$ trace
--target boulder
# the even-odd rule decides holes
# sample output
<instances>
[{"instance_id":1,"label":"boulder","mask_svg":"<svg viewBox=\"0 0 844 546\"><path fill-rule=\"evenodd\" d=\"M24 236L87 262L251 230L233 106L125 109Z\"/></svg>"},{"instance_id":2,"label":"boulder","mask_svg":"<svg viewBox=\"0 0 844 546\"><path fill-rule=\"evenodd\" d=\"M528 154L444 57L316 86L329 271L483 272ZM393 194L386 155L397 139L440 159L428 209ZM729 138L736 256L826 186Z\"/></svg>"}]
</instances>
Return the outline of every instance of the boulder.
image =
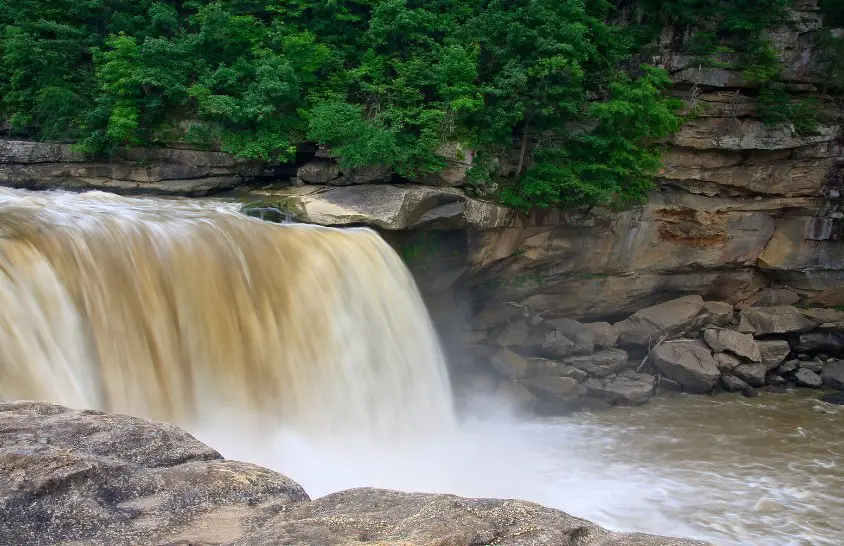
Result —
<instances>
[{"instance_id":1,"label":"boulder","mask_svg":"<svg viewBox=\"0 0 844 546\"><path fill-rule=\"evenodd\" d=\"M721 382L725 390L729 392L743 392L751 388L747 383L740 379L732 375L726 374L721 377Z\"/></svg>"},{"instance_id":2,"label":"boulder","mask_svg":"<svg viewBox=\"0 0 844 546\"><path fill-rule=\"evenodd\" d=\"M328 160L315 160L300 166L297 170L297 176L301 181L312 184L325 184L334 181L340 177L340 169L336 162Z\"/></svg>"},{"instance_id":3,"label":"boulder","mask_svg":"<svg viewBox=\"0 0 844 546\"><path fill-rule=\"evenodd\" d=\"M540 358L528 358L529 369L528 374L531 377L571 377L580 383L587 378L588 374L584 371L562 362Z\"/></svg>"},{"instance_id":4,"label":"boulder","mask_svg":"<svg viewBox=\"0 0 844 546\"><path fill-rule=\"evenodd\" d=\"M576 344L557 330L552 330L545 333L542 341L541 348L543 355L550 358L563 358L575 353Z\"/></svg>"},{"instance_id":5,"label":"boulder","mask_svg":"<svg viewBox=\"0 0 844 546\"><path fill-rule=\"evenodd\" d=\"M508 226L516 216L513 210L492 203L468 197L457 189L423 186L412 184L356 184L342 187L322 186L304 186L284 189L255 190L250 192L251 196L265 200L283 201L288 209L294 212L299 221L329 226L364 225L390 230L425 229L455 229L468 228L487 230Z\"/></svg>"},{"instance_id":6,"label":"boulder","mask_svg":"<svg viewBox=\"0 0 844 546\"><path fill-rule=\"evenodd\" d=\"M529 327L526 321L522 319L514 321L506 327L502 333L498 336L496 340L498 344L504 347L517 347L522 345L527 341L530 331Z\"/></svg>"},{"instance_id":7,"label":"boulder","mask_svg":"<svg viewBox=\"0 0 844 546\"><path fill-rule=\"evenodd\" d=\"M650 360L654 367L669 378L678 382L685 391L695 393L705 393L711 391L718 381L721 374L708 346L701 341L693 340L677 340L661 344L650 351Z\"/></svg>"},{"instance_id":8,"label":"boulder","mask_svg":"<svg viewBox=\"0 0 844 546\"><path fill-rule=\"evenodd\" d=\"M760 350L755 341L753 336L726 329L707 328L704 332L704 338L707 343L714 351L719 353L727 351L744 358L753 362L762 362Z\"/></svg>"},{"instance_id":9,"label":"boulder","mask_svg":"<svg viewBox=\"0 0 844 546\"><path fill-rule=\"evenodd\" d=\"M719 370L723 373L730 372L737 366L743 362L736 356L728 353L719 353L714 355Z\"/></svg>"},{"instance_id":10,"label":"boulder","mask_svg":"<svg viewBox=\"0 0 844 546\"><path fill-rule=\"evenodd\" d=\"M626 371L614 376L603 378L590 378L584 384L588 395L594 398L605 401L612 405L639 405L648 401L653 395L656 380L655 376L630 371Z\"/></svg>"},{"instance_id":11,"label":"boulder","mask_svg":"<svg viewBox=\"0 0 844 546\"><path fill-rule=\"evenodd\" d=\"M393 174L392 170L389 166L383 165L375 165L371 166L352 169L341 169L342 176L330 183L334 185L376 184L386 183L391 181Z\"/></svg>"},{"instance_id":12,"label":"boulder","mask_svg":"<svg viewBox=\"0 0 844 546\"><path fill-rule=\"evenodd\" d=\"M589 355L567 357L564 362L594 377L604 377L615 374L624 369L629 365L627 352L620 349L608 349Z\"/></svg>"},{"instance_id":13,"label":"boulder","mask_svg":"<svg viewBox=\"0 0 844 546\"><path fill-rule=\"evenodd\" d=\"M574 354L591 354L595 349L595 336L592 330L585 327L585 325L575 320L566 318L550 320L545 322L554 328L574 343Z\"/></svg>"},{"instance_id":14,"label":"boulder","mask_svg":"<svg viewBox=\"0 0 844 546\"><path fill-rule=\"evenodd\" d=\"M0 402L0 521L0 541L4 544L160 544L180 536L196 542L219 543L237 539L247 524L259 523L290 504L309 500L302 487L284 476L250 464L225 460L215 451L175 426L122 415L109 415L94 411L80 411L38 402Z\"/></svg>"},{"instance_id":15,"label":"boulder","mask_svg":"<svg viewBox=\"0 0 844 546\"><path fill-rule=\"evenodd\" d=\"M764 365L760 363L756 364L741 364L733 369L731 373L745 382L754 387L761 387L765 385L766 369Z\"/></svg>"},{"instance_id":16,"label":"boulder","mask_svg":"<svg viewBox=\"0 0 844 546\"><path fill-rule=\"evenodd\" d=\"M800 369L804 369L816 373L820 373L824 367L825 362L819 358L814 359L809 361L801 361L799 367Z\"/></svg>"},{"instance_id":17,"label":"boulder","mask_svg":"<svg viewBox=\"0 0 844 546\"><path fill-rule=\"evenodd\" d=\"M513 321L515 321L522 317L522 312L516 307L509 305L494 305L485 307L472 318L471 325L471 330L484 330Z\"/></svg>"},{"instance_id":18,"label":"boulder","mask_svg":"<svg viewBox=\"0 0 844 546\"><path fill-rule=\"evenodd\" d=\"M740 313L739 331L756 335L781 334L809 331L817 327L819 322L804 316L797 308L790 306L758 308L743 309Z\"/></svg>"},{"instance_id":19,"label":"boulder","mask_svg":"<svg viewBox=\"0 0 844 546\"><path fill-rule=\"evenodd\" d=\"M566 413L574 409L577 405L577 401L586 393L586 389L574 379L570 377L538 377L521 380L521 384L528 388L538 399L536 411L543 414L555 414Z\"/></svg>"},{"instance_id":20,"label":"boulder","mask_svg":"<svg viewBox=\"0 0 844 546\"><path fill-rule=\"evenodd\" d=\"M491 359L491 363L494 369L508 379L519 379L525 376L528 369L528 362L522 357L508 348L501 348Z\"/></svg>"},{"instance_id":21,"label":"boulder","mask_svg":"<svg viewBox=\"0 0 844 546\"><path fill-rule=\"evenodd\" d=\"M789 343L784 340L771 340L769 341L757 341L756 343L759 349L762 361L768 371L771 371L785 361L791 350Z\"/></svg>"},{"instance_id":22,"label":"boulder","mask_svg":"<svg viewBox=\"0 0 844 546\"><path fill-rule=\"evenodd\" d=\"M740 310L748 308L768 307L789 306L795 305L800 301L800 297L796 292L786 289L780 289L764 288L752 296L738 303L735 307Z\"/></svg>"},{"instance_id":23,"label":"boulder","mask_svg":"<svg viewBox=\"0 0 844 546\"><path fill-rule=\"evenodd\" d=\"M777 373L781 375L787 375L796 371L800 367L801 361L796 359L794 359L785 362L779 365L776 369Z\"/></svg>"},{"instance_id":24,"label":"boulder","mask_svg":"<svg viewBox=\"0 0 844 546\"><path fill-rule=\"evenodd\" d=\"M663 336L667 334L679 335L687 328L691 326L704 308L704 300L699 296L686 296L651 307L640 310L626 319L614 325L619 334L618 339L618 344L646 345L650 343L655 343Z\"/></svg>"},{"instance_id":25,"label":"boulder","mask_svg":"<svg viewBox=\"0 0 844 546\"><path fill-rule=\"evenodd\" d=\"M832 354L844 354L844 331L817 331L815 332L803 333L796 336L792 343L794 350L802 352L819 352L821 351Z\"/></svg>"},{"instance_id":26,"label":"boulder","mask_svg":"<svg viewBox=\"0 0 844 546\"><path fill-rule=\"evenodd\" d=\"M821 377L816 373L804 368L797 371L794 377L798 385L801 386L811 388L820 388L823 384Z\"/></svg>"},{"instance_id":27,"label":"boulder","mask_svg":"<svg viewBox=\"0 0 844 546\"><path fill-rule=\"evenodd\" d=\"M827 363L822 372L821 377L824 385L831 388L844 390L844 360L830 360Z\"/></svg>"},{"instance_id":28,"label":"boulder","mask_svg":"<svg viewBox=\"0 0 844 546\"><path fill-rule=\"evenodd\" d=\"M355 489L327 495L298 507L290 507L257 530L228 546L303 546L307 545L368 546L479 546L484 545L529 546L705 546L703 542L655 537L645 535L608 532L584 520L532 503L514 500L470 499L451 495L411 493L371 489Z\"/></svg>"},{"instance_id":29,"label":"boulder","mask_svg":"<svg viewBox=\"0 0 844 546\"><path fill-rule=\"evenodd\" d=\"M719 326L726 326L732 321L734 313L734 307L729 303L714 301L708 301L704 303L704 315L703 324Z\"/></svg>"},{"instance_id":30,"label":"boulder","mask_svg":"<svg viewBox=\"0 0 844 546\"><path fill-rule=\"evenodd\" d=\"M774 374L767 376L766 381L768 385L776 387L784 385L787 383L787 380L779 375Z\"/></svg>"},{"instance_id":31,"label":"boulder","mask_svg":"<svg viewBox=\"0 0 844 546\"><path fill-rule=\"evenodd\" d=\"M535 409L537 402L537 397L521 384L511 381L501 381L496 390L496 395L505 400L517 411L527 413L531 412Z\"/></svg>"},{"instance_id":32,"label":"boulder","mask_svg":"<svg viewBox=\"0 0 844 546\"><path fill-rule=\"evenodd\" d=\"M582 325L593 333L594 343L596 349L607 349L615 346L618 338L618 332L612 325L606 322L597 322L593 323L586 323Z\"/></svg>"}]
</instances>

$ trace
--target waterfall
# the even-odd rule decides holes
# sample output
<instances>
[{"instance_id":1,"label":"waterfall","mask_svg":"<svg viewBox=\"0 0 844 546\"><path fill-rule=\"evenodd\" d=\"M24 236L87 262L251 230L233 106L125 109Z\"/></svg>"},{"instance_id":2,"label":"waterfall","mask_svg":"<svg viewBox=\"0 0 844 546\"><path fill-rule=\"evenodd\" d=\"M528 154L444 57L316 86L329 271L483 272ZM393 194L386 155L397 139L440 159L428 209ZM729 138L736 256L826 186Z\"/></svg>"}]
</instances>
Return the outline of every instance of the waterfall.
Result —
<instances>
[{"instance_id":1,"label":"waterfall","mask_svg":"<svg viewBox=\"0 0 844 546\"><path fill-rule=\"evenodd\" d=\"M126 198L104 193L31 192L0 188L0 399L32 399L143 416L179 423L201 420L224 407L276 426L280 424L311 438L343 435L393 441L441 434L456 427L445 364L437 338L414 281L396 253L373 230L270 224L238 213L238 205L221 202Z\"/></svg>"}]
</instances>

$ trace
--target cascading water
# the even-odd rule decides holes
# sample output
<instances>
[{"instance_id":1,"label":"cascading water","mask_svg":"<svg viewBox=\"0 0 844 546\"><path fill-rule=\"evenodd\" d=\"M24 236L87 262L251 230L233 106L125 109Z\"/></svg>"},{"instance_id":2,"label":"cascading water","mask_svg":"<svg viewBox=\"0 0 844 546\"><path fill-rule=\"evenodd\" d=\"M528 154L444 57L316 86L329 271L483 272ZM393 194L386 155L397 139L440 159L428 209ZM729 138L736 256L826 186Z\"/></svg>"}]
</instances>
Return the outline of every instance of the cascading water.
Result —
<instances>
[{"instance_id":1,"label":"cascading water","mask_svg":"<svg viewBox=\"0 0 844 546\"><path fill-rule=\"evenodd\" d=\"M412 278L394 251L369 229L340 230L310 226L269 224L238 214L236 205L153 199L131 199L104 193L37 193L0 188L0 398L45 400L77 407L90 407L183 423L203 421L226 408L250 419L249 427L281 424L314 440L346 436L365 441L399 441L447 433L456 427L445 365L433 328Z\"/></svg>"},{"instance_id":2,"label":"cascading water","mask_svg":"<svg viewBox=\"0 0 844 546\"><path fill-rule=\"evenodd\" d=\"M838 432L844 412L827 409L818 414L813 398L693 398L651 402L648 406L528 423L510 420L499 401L473 406L484 418L456 423L442 353L415 284L397 255L371 230L269 224L239 214L235 205L207 202L124 198L102 193L34 193L0 188L0 398L41 400L152 417L178 423L229 457L269 466L299 481L312 496L362 485L475 496L523 498L559 508L611 528L709 539L721 544L776 546L807 544L839 545L844 502L844 445Z\"/></svg>"}]
</instances>

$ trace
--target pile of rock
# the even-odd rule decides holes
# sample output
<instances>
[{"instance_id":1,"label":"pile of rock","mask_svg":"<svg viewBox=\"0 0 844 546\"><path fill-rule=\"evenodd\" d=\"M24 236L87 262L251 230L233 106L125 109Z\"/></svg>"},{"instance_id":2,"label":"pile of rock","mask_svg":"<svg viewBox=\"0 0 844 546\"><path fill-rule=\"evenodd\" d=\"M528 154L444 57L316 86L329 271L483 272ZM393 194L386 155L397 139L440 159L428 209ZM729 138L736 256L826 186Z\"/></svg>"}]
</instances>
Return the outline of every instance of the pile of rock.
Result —
<instances>
[{"instance_id":1,"label":"pile of rock","mask_svg":"<svg viewBox=\"0 0 844 546\"><path fill-rule=\"evenodd\" d=\"M494 372L497 391L514 401L522 409L555 414L586 406L605 405L634 405L646 402L659 388L692 393L709 393L717 389L754 395L759 388L785 389L791 386L844 388L844 311L832 309L802 309L792 306L734 308L731 304L703 300L700 296L686 296L641 310L614 325L604 322L584 324L571 319L544 319L509 306L489 308L479 313L472 325L469 344L479 364Z\"/></svg>"}]
</instances>

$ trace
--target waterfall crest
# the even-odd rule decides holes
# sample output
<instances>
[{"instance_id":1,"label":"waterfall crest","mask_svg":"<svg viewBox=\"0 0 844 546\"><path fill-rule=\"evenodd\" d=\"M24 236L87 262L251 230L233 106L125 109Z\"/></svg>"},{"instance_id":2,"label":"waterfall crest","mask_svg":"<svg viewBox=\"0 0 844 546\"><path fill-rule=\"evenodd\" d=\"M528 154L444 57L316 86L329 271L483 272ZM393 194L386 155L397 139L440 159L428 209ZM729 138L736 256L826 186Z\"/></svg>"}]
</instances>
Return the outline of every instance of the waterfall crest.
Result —
<instances>
[{"instance_id":1,"label":"waterfall crest","mask_svg":"<svg viewBox=\"0 0 844 546\"><path fill-rule=\"evenodd\" d=\"M446 367L437 338L413 279L395 252L372 230L269 224L240 214L235 203L126 198L104 193L39 193L0 188L0 398L44 400L77 407L90 407L177 422L194 421L220 408L229 408L313 435L350 434L395 439L441 434L455 425Z\"/></svg>"}]
</instances>

